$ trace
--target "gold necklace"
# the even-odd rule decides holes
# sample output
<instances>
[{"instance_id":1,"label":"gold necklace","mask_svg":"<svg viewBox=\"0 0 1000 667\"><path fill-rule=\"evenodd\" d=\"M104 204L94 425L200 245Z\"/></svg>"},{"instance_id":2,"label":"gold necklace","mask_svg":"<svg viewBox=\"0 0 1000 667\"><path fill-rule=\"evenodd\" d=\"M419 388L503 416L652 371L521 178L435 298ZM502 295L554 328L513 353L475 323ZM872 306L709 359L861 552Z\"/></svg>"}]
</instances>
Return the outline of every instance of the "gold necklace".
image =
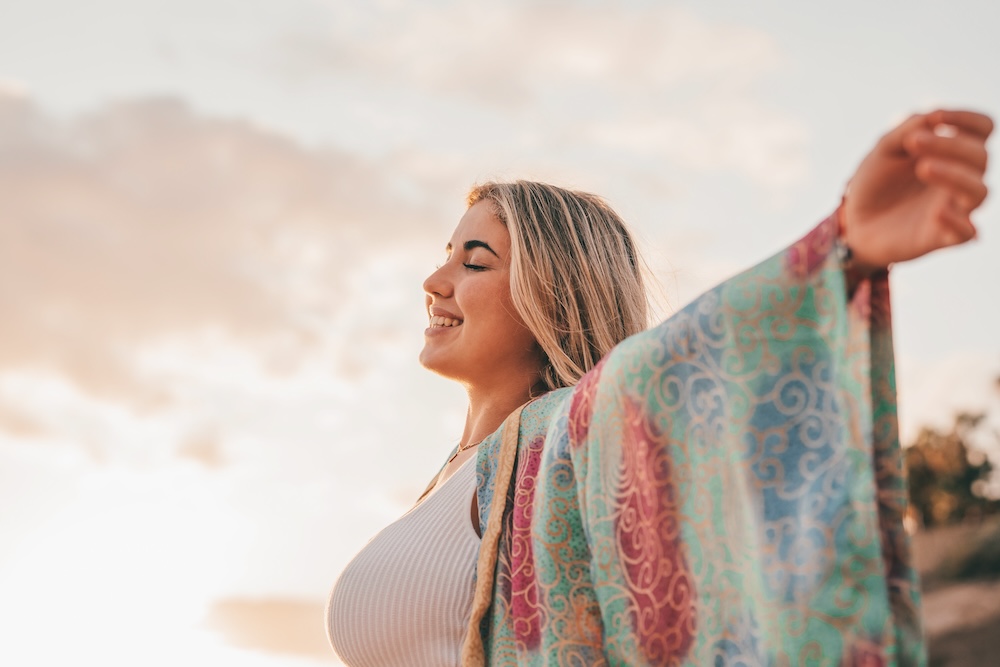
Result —
<instances>
[{"instance_id":1,"label":"gold necklace","mask_svg":"<svg viewBox=\"0 0 1000 667\"><path fill-rule=\"evenodd\" d=\"M461 453L479 445L482 441L471 443L464 446L460 446L456 451L449 459L445 465L449 464L457 458Z\"/></svg>"}]
</instances>

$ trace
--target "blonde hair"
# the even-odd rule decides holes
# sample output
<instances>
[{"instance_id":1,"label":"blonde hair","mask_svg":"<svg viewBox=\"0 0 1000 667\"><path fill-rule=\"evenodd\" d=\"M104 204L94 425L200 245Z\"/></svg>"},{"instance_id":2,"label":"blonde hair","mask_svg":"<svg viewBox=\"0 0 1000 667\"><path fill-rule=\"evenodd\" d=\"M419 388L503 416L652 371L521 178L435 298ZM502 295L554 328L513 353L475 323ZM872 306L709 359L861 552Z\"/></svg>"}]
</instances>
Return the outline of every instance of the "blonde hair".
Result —
<instances>
[{"instance_id":1,"label":"blonde hair","mask_svg":"<svg viewBox=\"0 0 1000 667\"><path fill-rule=\"evenodd\" d=\"M515 307L547 358L541 378L547 390L573 385L618 343L648 326L648 307L643 275L645 268L632 236L619 216L598 196L537 182L519 181L507 183L489 182L474 186L467 198L468 207L486 200L499 220L507 227L511 240L511 295Z\"/></svg>"}]
</instances>

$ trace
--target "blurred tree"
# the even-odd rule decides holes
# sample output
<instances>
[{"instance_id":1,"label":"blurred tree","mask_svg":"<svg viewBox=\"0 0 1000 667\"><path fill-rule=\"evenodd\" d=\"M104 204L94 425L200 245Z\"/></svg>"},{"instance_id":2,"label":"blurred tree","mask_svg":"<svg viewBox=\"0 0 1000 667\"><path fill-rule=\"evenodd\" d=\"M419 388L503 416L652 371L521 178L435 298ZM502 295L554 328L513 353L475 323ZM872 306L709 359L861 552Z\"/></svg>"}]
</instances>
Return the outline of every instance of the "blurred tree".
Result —
<instances>
[{"instance_id":1,"label":"blurred tree","mask_svg":"<svg viewBox=\"0 0 1000 667\"><path fill-rule=\"evenodd\" d=\"M922 526L929 527L960 522L1000 512L1000 500L987 497L988 480L993 467L981 449L969 447L970 436L983 419L983 414L960 413L950 431L945 434L929 428L922 429L913 444L905 452L911 510Z\"/></svg>"}]
</instances>

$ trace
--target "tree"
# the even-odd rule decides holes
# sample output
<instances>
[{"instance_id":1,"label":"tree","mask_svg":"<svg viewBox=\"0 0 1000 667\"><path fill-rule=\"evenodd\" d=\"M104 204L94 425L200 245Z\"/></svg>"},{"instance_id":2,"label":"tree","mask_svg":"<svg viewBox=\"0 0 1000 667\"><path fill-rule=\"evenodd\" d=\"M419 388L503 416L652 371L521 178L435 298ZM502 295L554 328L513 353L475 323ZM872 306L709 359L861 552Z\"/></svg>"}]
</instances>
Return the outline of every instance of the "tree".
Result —
<instances>
[{"instance_id":1,"label":"tree","mask_svg":"<svg viewBox=\"0 0 1000 667\"><path fill-rule=\"evenodd\" d=\"M905 450L905 463L907 468L911 511L915 512L921 524L926 527L956 523L1000 512L1000 500L985 496L993 466L981 450L968 446L970 436L984 418L983 414L960 413L950 431L945 434L929 428L923 428L912 446Z\"/></svg>"}]
</instances>

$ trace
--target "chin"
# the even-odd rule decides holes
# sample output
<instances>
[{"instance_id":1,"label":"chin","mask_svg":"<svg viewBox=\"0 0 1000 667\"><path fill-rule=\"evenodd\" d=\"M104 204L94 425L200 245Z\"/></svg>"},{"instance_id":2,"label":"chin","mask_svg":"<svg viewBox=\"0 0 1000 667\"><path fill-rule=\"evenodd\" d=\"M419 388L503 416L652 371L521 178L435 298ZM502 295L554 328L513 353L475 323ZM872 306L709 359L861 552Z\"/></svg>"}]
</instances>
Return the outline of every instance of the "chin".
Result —
<instances>
[{"instance_id":1,"label":"chin","mask_svg":"<svg viewBox=\"0 0 1000 667\"><path fill-rule=\"evenodd\" d=\"M448 377L446 370L447 364L442 364L442 360L438 358L426 349L426 348L419 353L418 358L419 363L426 369L437 374Z\"/></svg>"},{"instance_id":2,"label":"chin","mask_svg":"<svg viewBox=\"0 0 1000 667\"><path fill-rule=\"evenodd\" d=\"M447 359L442 359L424 350L420 354L418 358L419 363L427 370L446 379L452 380L463 384L466 374L462 373L460 368L456 368L454 364L449 364Z\"/></svg>"}]
</instances>

